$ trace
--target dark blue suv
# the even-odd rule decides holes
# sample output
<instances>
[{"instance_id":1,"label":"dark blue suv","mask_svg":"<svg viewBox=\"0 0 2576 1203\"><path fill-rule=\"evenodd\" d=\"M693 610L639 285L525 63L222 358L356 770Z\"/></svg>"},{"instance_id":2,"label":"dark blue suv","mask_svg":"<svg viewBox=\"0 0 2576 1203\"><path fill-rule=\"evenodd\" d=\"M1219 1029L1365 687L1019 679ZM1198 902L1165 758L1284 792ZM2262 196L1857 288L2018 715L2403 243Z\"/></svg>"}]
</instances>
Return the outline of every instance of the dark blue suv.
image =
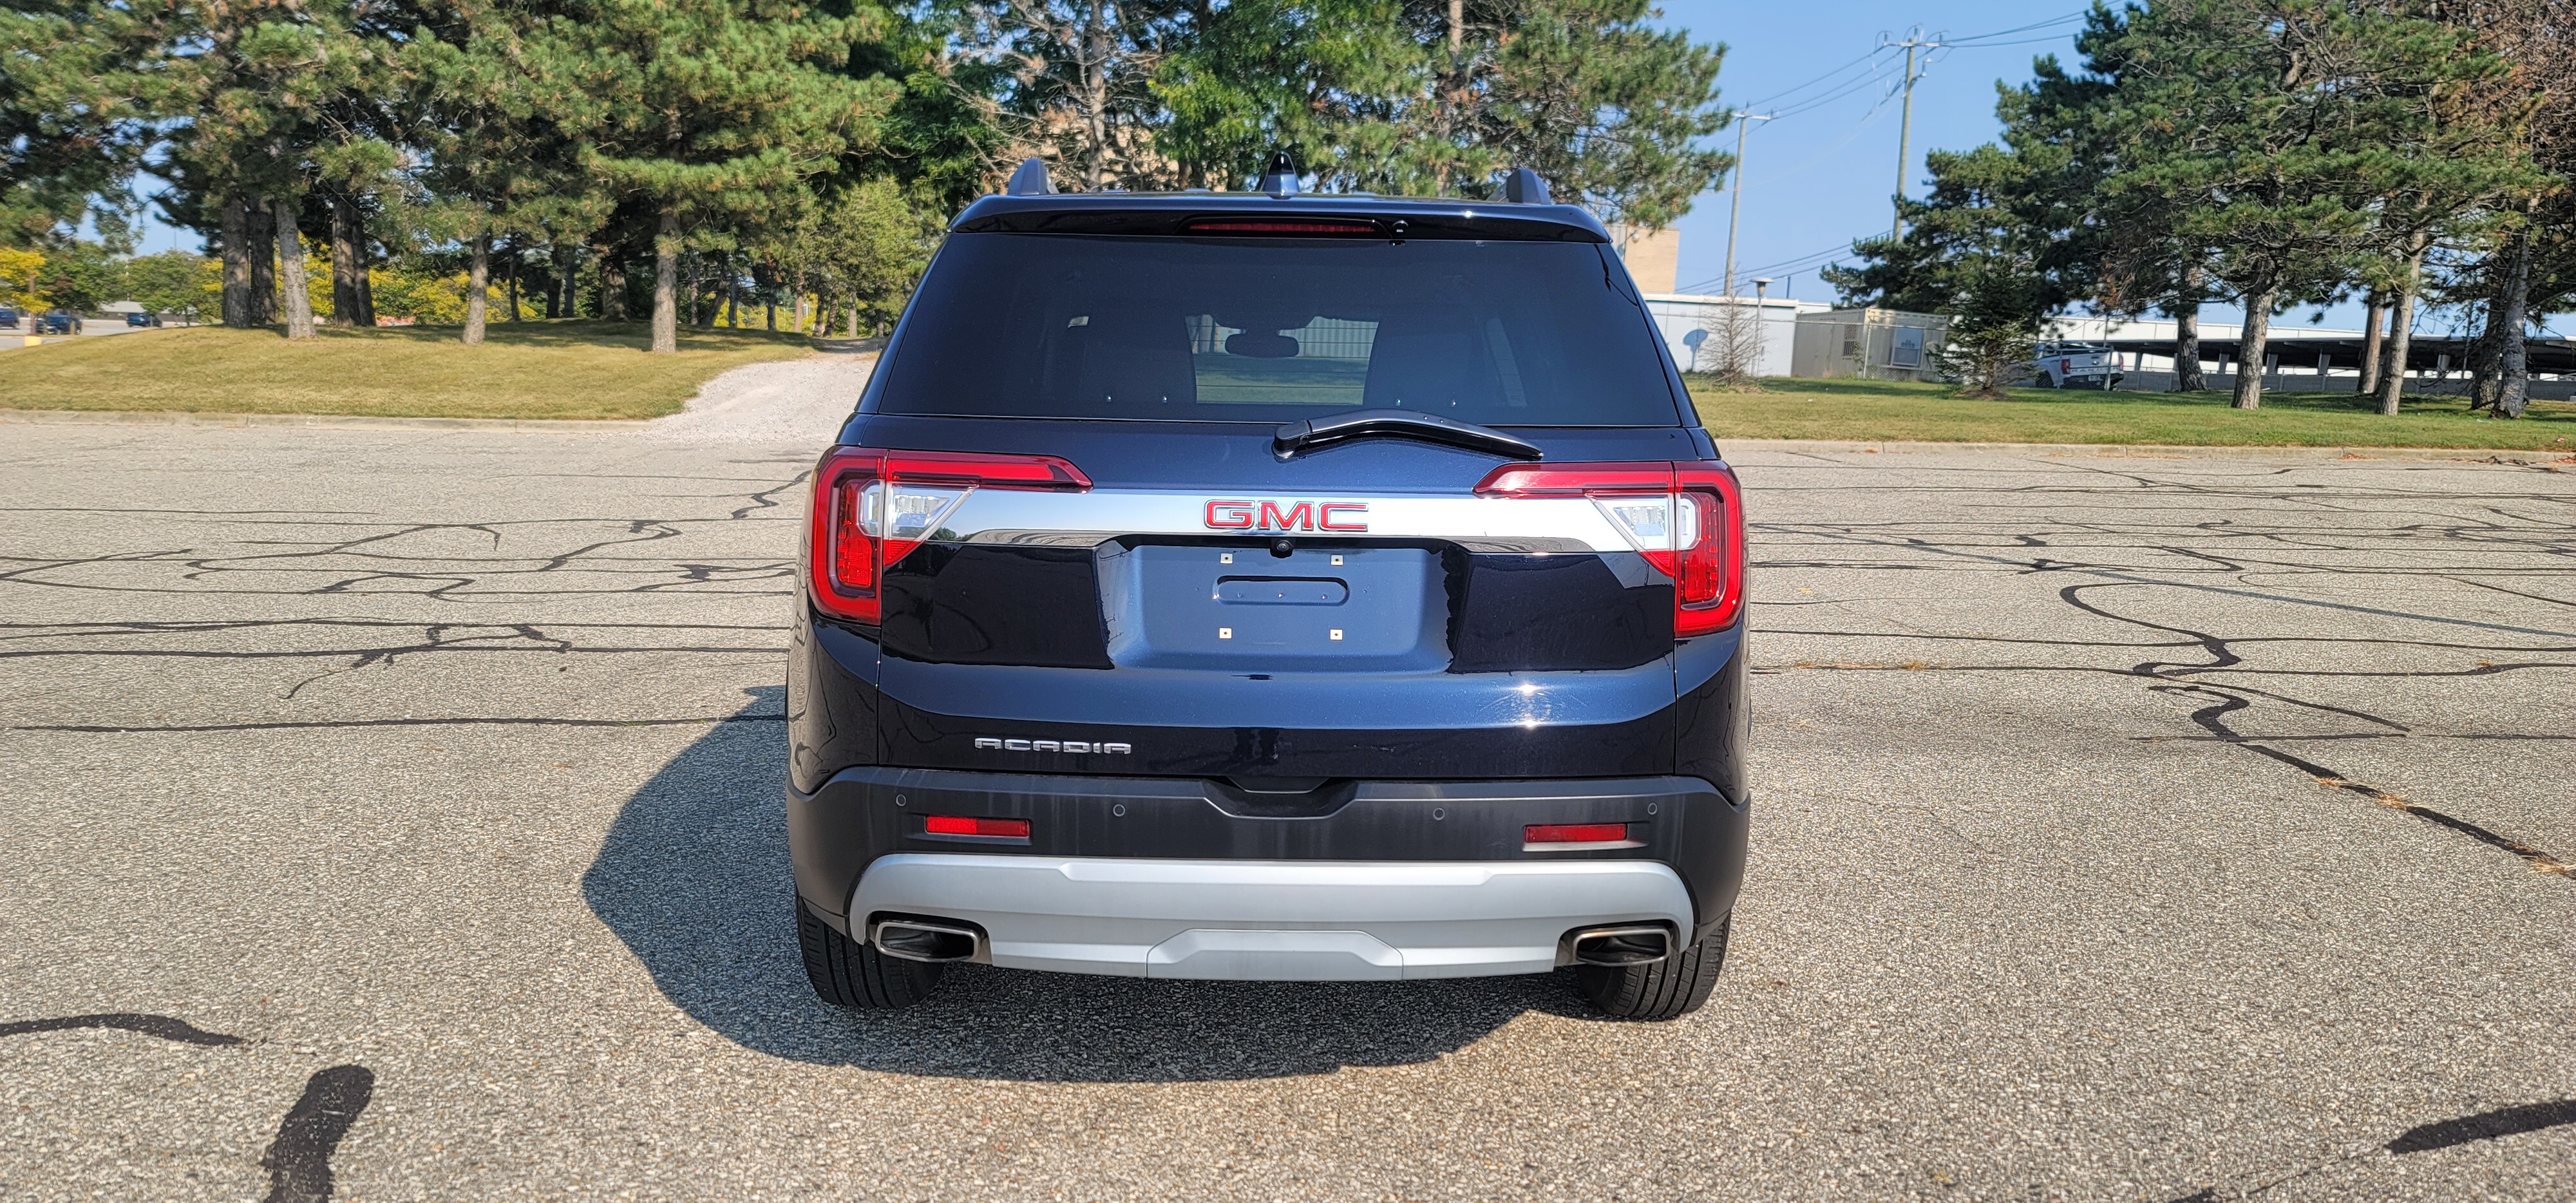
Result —
<instances>
[{"instance_id":1,"label":"dark blue suv","mask_svg":"<svg viewBox=\"0 0 2576 1203\"><path fill-rule=\"evenodd\" d=\"M788 809L802 952L816 991L844 1007L903 1007L929 994L947 961L1080 973L1233 980L1403 979L1568 971L1596 1006L1621 1018L1675 1018L1705 1001L1722 960L1747 851L1744 523L1740 497L1602 226L1516 172L1512 204L1270 192L1059 195L1025 168L1012 193L980 199L956 219L854 413L816 469L788 677Z\"/></svg>"}]
</instances>

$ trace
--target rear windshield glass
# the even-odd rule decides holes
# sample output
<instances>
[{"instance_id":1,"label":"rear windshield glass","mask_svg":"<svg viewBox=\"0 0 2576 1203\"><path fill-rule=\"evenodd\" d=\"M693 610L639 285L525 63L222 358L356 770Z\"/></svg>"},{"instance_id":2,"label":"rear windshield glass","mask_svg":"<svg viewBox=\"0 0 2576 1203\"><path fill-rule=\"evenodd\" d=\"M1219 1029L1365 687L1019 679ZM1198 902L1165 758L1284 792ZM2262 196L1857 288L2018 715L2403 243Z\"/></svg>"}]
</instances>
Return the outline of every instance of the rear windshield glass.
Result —
<instances>
[{"instance_id":1,"label":"rear windshield glass","mask_svg":"<svg viewBox=\"0 0 2576 1203\"><path fill-rule=\"evenodd\" d=\"M1282 422L1362 408L1402 408L1491 426L1671 426L1679 422L1676 405L1642 311L1609 284L1602 248L1581 243L1275 238L1204 239L983 233L952 236L913 301L874 408L880 413Z\"/></svg>"}]
</instances>

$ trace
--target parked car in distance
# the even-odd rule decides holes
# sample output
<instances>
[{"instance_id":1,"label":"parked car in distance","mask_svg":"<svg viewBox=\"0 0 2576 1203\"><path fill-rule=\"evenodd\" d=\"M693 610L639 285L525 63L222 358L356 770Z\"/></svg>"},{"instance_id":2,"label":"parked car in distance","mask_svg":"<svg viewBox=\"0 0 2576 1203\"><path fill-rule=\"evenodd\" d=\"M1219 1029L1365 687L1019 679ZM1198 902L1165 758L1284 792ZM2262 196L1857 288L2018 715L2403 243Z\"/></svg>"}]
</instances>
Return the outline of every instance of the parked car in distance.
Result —
<instances>
[{"instance_id":1,"label":"parked car in distance","mask_svg":"<svg viewBox=\"0 0 2576 1203\"><path fill-rule=\"evenodd\" d=\"M2033 374L2037 382L2049 388L2090 388L2108 391L2125 375L2118 368L2116 354L2107 344L2069 341L2040 343L2033 363Z\"/></svg>"},{"instance_id":2,"label":"parked car in distance","mask_svg":"<svg viewBox=\"0 0 2576 1203\"><path fill-rule=\"evenodd\" d=\"M125 324L130 328L160 328L163 324L163 318L158 314L137 311L125 314Z\"/></svg>"},{"instance_id":3,"label":"parked car in distance","mask_svg":"<svg viewBox=\"0 0 2576 1203\"><path fill-rule=\"evenodd\" d=\"M52 310L37 319L35 330L38 335L51 334L75 335L82 332L82 321L79 317L64 310Z\"/></svg>"},{"instance_id":4,"label":"parked car in distance","mask_svg":"<svg viewBox=\"0 0 2576 1203\"><path fill-rule=\"evenodd\" d=\"M1709 999L1746 863L1749 801L1743 502L1605 229L1521 170L1502 202L1295 193L1290 171L1254 192L1054 194L1032 159L1006 194L978 199L957 219L852 416L818 460L788 656L786 809L803 959L816 993L845 1008L898 1008L925 997L949 964L1158 978L1326 982L1552 973L1613 1018L1673 1020Z\"/></svg>"},{"instance_id":5,"label":"parked car in distance","mask_svg":"<svg viewBox=\"0 0 2576 1203\"><path fill-rule=\"evenodd\" d=\"M16 309L7 307L0 307L0 329L17 329L20 325L20 314Z\"/></svg>"}]
</instances>

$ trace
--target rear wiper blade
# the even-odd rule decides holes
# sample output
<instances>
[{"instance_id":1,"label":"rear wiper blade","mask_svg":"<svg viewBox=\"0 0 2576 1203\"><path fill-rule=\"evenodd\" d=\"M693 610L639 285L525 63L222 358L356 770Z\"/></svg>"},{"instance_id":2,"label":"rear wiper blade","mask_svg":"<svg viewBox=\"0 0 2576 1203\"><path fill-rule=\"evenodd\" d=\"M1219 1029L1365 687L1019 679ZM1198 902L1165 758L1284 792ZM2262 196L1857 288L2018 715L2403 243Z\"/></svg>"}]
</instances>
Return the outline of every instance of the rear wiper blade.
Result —
<instances>
[{"instance_id":1,"label":"rear wiper blade","mask_svg":"<svg viewBox=\"0 0 2576 1203\"><path fill-rule=\"evenodd\" d=\"M1370 437L1409 437L1529 460L1540 460L1543 453L1538 446L1497 430L1434 415L1399 409L1372 409L1292 423L1279 427L1274 436L1274 450L1283 461L1299 452L1354 439Z\"/></svg>"}]
</instances>

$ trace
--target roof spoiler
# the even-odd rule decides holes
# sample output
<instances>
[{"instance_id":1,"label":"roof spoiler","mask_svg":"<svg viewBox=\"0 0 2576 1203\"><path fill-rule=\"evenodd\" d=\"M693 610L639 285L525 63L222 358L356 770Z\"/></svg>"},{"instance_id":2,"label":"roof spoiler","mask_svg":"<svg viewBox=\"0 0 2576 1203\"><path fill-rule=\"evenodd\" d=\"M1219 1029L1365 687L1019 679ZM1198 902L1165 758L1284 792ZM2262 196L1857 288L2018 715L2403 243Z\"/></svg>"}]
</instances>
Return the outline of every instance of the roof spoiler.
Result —
<instances>
[{"instance_id":1,"label":"roof spoiler","mask_svg":"<svg viewBox=\"0 0 2576 1203\"><path fill-rule=\"evenodd\" d=\"M1016 196L1053 194L1057 191L1052 184L1043 161L1035 156L1024 160L1008 179L1004 194Z\"/></svg>"}]
</instances>

